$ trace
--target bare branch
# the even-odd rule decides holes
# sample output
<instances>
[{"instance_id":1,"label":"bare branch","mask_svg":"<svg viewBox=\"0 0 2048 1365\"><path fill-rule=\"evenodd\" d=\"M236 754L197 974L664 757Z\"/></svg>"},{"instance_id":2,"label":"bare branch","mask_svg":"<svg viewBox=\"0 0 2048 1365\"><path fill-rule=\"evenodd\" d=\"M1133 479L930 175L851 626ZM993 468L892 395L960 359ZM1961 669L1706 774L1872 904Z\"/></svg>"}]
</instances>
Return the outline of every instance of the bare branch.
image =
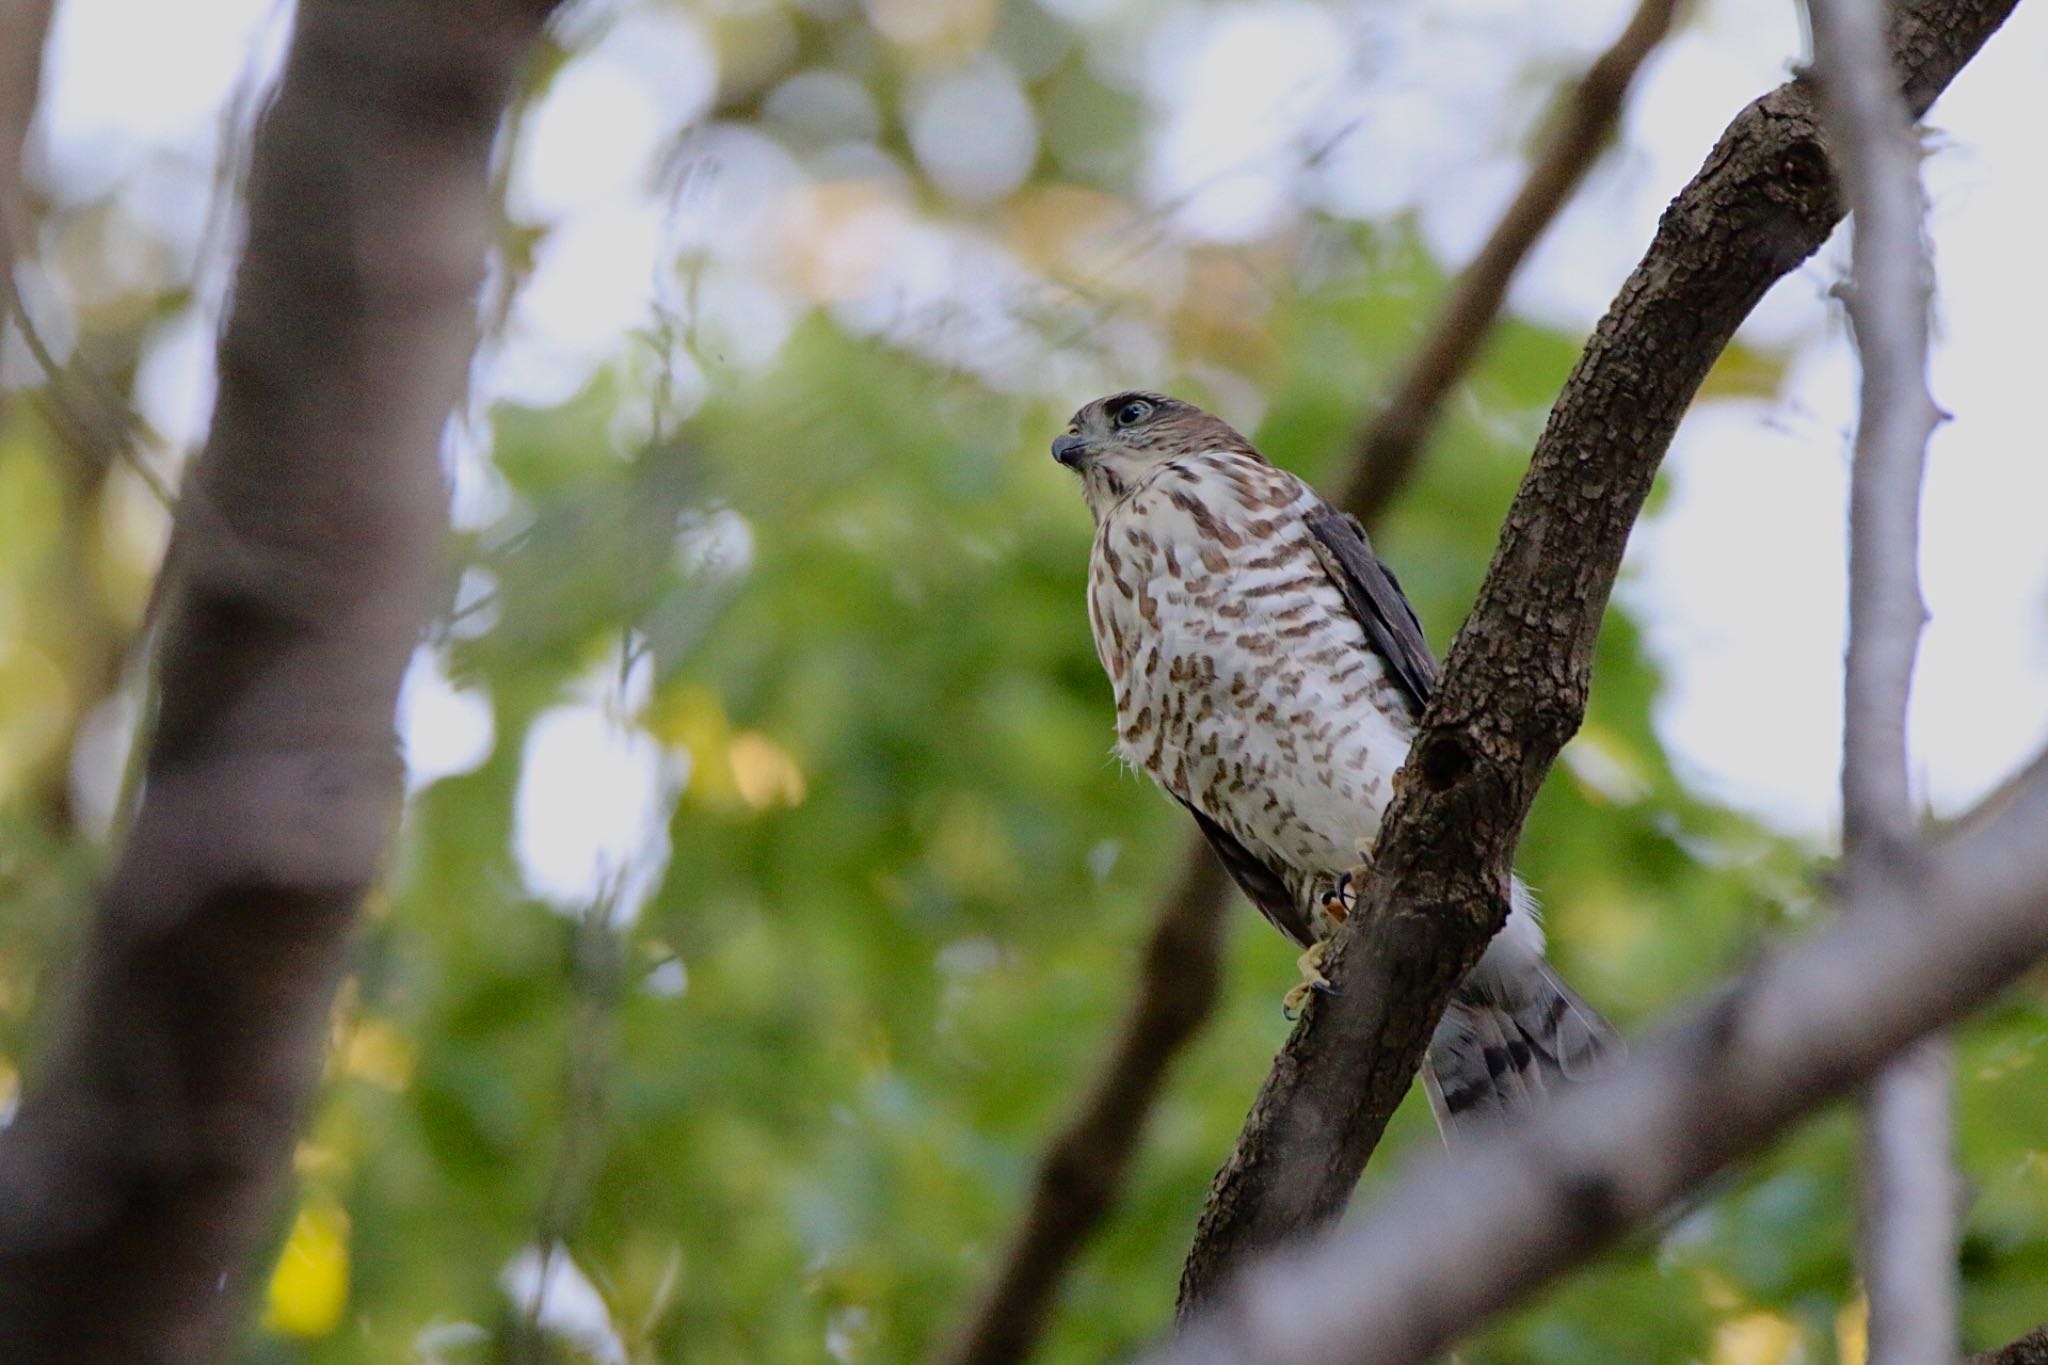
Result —
<instances>
[{"instance_id":1,"label":"bare branch","mask_svg":"<svg viewBox=\"0 0 2048 1365\"><path fill-rule=\"evenodd\" d=\"M1957 1287L1963 1184L1955 1169L1953 1134L1953 1056L1945 1039L1928 1038L1905 1051L1875 1079L1866 1096L1862 1127L1860 1265L1869 1307L1869 1360L1875 1365L1905 1362L1953 1363L1960 1338ZM1945 907L1931 903L1925 912L1940 917Z\"/></svg>"},{"instance_id":2,"label":"bare branch","mask_svg":"<svg viewBox=\"0 0 2048 1365\"><path fill-rule=\"evenodd\" d=\"M1852 888L1883 881L1915 838L1915 816L1907 764L1907 702L1925 612L1919 581L1919 520L1927 441L1939 417L1926 383L1931 272L1923 240L1918 148L1886 46L1879 0L1810 0L1816 74L1840 177L1853 215L1853 277L1848 304L1862 365L1861 404L1850 494L1849 588L1842 785L1845 874ZM1928 1039L1878 1077L1864 1115L1862 1266L1870 1307L1870 1355L1878 1365L1947 1365L1955 1359L1959 1331L1956 1301L1958 1185L1953 1173L1949 1060L1943 1043Z\"/></svg>"},{"instance_id":3,"label":"bare branch","mask_svg":"<svg viewBox=\"0 0 2048 1365\"><path fill-rule=\"evenodd\" d=\"M1470 368L1502 308L1509 285L1523 260L1555 219L1604 149L1638 69L1669 31L1681 0L1642 0L1625 30L1588 69L1565 103L1556 124L1521 187L1479 252L1459 275L1445 303L1389 399L1358 442L1357 453L1337 502L1372 528L1411 479L1449 393Z\"/></svg>"},{"instance_id":4,"label":"bare branch","mask_svg":"<svg viewBox=\"0 0 2048 1365\"><path fill-rule=\"evenodd\" d=\"M940 1359L962 1365L1024 1360L1042 1334L1059 1286L1084 1242L1113 1206L1171 1065L1211 1012L1218 989L1223 914L1231 902L1228 879L1205 844L1189 848L1148 943L1133 1001L1111 1053L1083 1103L1039 1159L1029 1210L1002 1258L1001 1269L969 1323Z\"/></svg>"},{"instance_id":5,"label":"bare branch","mask_svg":"<svg viewBox=\"0 0 2048 1365\"><path fill-rule=\"evenodd\" d=\"M1870 0L1812 0L1817 77L1834 157L1853 219L1853 281L1847 301L1864 370L1850 513L1850 590L1843 789L1846 850L1911 842L1916 821L1906 773L1906 702L1925 613L1918 576L1919 516L1927 440L1940 416L1926 385L1931 273L1922 237L1917 145L1880 28L1882 6Z\"/></svg>"},{"instance_id":6,"label":"bare branch","mask_svg":"<svg viewBox=\"0 0 2048 1365\"><path fill-rule=\"evenodd\" d=\"M1158 1359L1164 1365L1230 1361L1280 1365L1432 1360L1462 1331L1579 1264L1719 1170L1761 1148L1799 1119L1864 1080L1914 1040L1976 1009L2048 953L2048 762L2041 762L2025 792L1997 815L1934 850L1914 874L1851 890L1847 911L1821 933L1779 951L1642 1043L1621 1071L1573 1092L1527 1126L1428 1163L1354 1223L1309 1248L1281 1251L1243 1275Z\"/></svg>"},{"instance_id":7,"label":"bare branch","mask_svg":"<svg viewBox=\"0 0 2048 1365\"><path fill-rule=\"evenodd\" d=\"M401 790L392 724L398 686L427 607L445 515L437 446L469 357L486 245L486 162L499 111L549 6L536 0L459 0L424 7L396 0L303 0L279 94L260 131L250 181L247 246L219 359L220 395L210 438L181 502L160 651L161 703L144 800L83 944L68 1001L14 1123L0 1137L0 1359L191 1363L219 1359L233 1331L251 1258L271 1228L300 1113L311 1090L356 908L377 870Z\"/></svg>"},{"instance_id":8,"label":"bare branch","mask_svg":"<svg viewBox=\"0 0 2048 1365\"><path fill-rule=\"evenodd\" d=\"M1182 1279L1180 1310L1184 1317L1246 1256L1329 1219L1341 1210L1414 1073L1449 993L1503 922L1509 863L1529 805L1554 756L1581 721L1597 629L1632 525L1679 419L1730 336L1769 286L1820 246L1842 214L1810 88L1797 80L1753 103L1727 129L1701 171L1665 213L1651 247L1597 328L1551 414L1471 617L1459 632L1382 826L1371 876L1324 969L1342 994L1313 1000L1279 1057L1210 1193ZM1913 111L1921 112L2008 14L2016 0L1909 0L1895 12L1892 45Z\"/></svg>"}]
</instances>

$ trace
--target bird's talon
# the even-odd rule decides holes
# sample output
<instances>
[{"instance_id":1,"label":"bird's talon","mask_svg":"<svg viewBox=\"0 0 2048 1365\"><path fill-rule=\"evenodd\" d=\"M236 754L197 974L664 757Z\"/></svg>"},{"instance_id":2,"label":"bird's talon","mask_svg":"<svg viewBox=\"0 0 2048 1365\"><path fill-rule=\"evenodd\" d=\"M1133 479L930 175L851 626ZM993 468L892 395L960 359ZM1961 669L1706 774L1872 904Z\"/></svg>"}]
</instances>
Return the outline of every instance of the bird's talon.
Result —
<instances>
[{"instance_id":1,"label":"bird's talon","mask_svg":"<svg viewBox=\"0 0 2048 1365\"><path fill-rule=\"evenodd\" d=\"M1320 965L1328 946L1326 940L1318 940L1302 953L1296 963L1303 979L1286 993L1282 1000L1283 1015L1290 1021L1297 1019L1310 994L1333 996L1339 993L1323 974Z\"/></svg>"},{"instance_id":2,"label":"bird's talon","mask_svg":"<svg viewBox=\"0 0 2048 1365\"><path fill-rule=\"evenodd\" d=\"M1368 868L1362 865L1354 871L1340 874L1330 889L1320 899L1320 908L1333 927L1346 921L1356 905L1358 898L1358 883Z\"/></svg>"}]
</instances>

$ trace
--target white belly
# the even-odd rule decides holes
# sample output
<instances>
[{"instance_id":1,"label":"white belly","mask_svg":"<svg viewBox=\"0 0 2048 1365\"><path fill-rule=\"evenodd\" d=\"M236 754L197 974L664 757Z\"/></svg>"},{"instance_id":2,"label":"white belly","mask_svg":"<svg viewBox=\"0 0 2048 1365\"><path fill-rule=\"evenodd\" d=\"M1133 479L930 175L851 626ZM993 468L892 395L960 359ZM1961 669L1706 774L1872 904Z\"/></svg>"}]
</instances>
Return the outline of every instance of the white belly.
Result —
<instances>
[{"instance_id":1,"label":"white belly","mask_svg":"<svg viewBox=\"0 0 2048 1365\"><path fill-rule=\"evenodd\" d=\"M1280 658L1237 643L1240 636L1266 636L1283 625L1255 609L1221 633L1185 604L1163 610L1158 638L1162 662L1154 680L1136 680L1131 701L1166 719L1153 736L1118 742L1124 759L1160 777L1175 794L1195 804L1257 852L1302 873L1331 877L1354 867L1376 836L1395 773L1405 758L1414 731L1403 713L1389 714L1393 688L1333 589L1328 594L1334 629ZM1341 646L1342 654L1328 661L1305 662L1301 656ZM1182 683L1168 683L1177 661Z\"/></svg>"},{"instance_id":2,"label":"white belly","mask_svg":"<svg viewBox=\"0 0 2048 1365\"><path fill-rule=\"evenodd\" d=\"M1162 492L1134 494L1100 529L1096 554L1111 573L1095 575L1090 607L1099 650L1116 690L1120 755L1228 830L1299 891L1355 867L1372 840L1413 734L1411 708L1312 552L1303 514L1317 503L1313 493L1287 474L1265 467L1291 505L1235 508L1227 496L1208 500L1211 525L1206 530ZM1234 545L1213 533L1218 523L1231 532Z\"/></svg>"}]
</instances>

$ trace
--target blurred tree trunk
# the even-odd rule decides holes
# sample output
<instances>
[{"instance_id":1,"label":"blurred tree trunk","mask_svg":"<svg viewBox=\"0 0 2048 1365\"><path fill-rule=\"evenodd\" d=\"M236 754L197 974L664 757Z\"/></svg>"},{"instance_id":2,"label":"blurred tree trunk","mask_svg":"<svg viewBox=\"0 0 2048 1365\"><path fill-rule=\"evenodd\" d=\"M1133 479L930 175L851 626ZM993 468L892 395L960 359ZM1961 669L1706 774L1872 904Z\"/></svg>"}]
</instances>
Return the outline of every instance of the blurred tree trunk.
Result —
<instances>
[{"instance_id":1,"label":"blurred tree trunk","mask_svg":"<svg viewBox=\"0 0 2048 1365\"><path fill-rule=\"evenodd\" d=\"M437 448L468 366L488 232L487 164L500 110L552 4L539 0L476 0L421 7L390 0L304 0L278 96L259 133L250 178L248 242L219 359L220 395L210 440L184 492L164 587L160 715L147 760L147 793L83 945L64 1013L0 1147L0 1360L197 1362L219 1358L234 1329L252 1259L273 1225L300 1115L318 1072L332 996L345 967L353 915L377 871L402 789L392 726L397 690L427 607L446 512Z\"/></svg>"}]
</instances>

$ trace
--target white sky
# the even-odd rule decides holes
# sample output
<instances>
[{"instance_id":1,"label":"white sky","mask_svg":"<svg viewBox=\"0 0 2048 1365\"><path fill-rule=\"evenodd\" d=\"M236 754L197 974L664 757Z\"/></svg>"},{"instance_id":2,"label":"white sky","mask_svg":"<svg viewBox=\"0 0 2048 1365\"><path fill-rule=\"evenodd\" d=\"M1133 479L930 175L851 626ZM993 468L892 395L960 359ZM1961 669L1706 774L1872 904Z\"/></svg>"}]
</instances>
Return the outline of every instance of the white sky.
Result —
<instances>
[{"instance_id":1,"label":"white sky","mask_svg":"<svg viewBox=\"0 0 2048 1365\"><path fill-rule=\"evenodd\" d=\"M1175 1L1147 26L1131 67L1158 125L1141 183L1186 237L1239 241L1283 224L1302 200L1345 214L1413 209L1433 247L1453 265L1474 248L1518 179L1524 130L1554 86L1617 32L1633 0L1586 0L1570 6L1466 0L1330 8L1297 0L1203 6ZM1931 615L1913 704L1915 756L1933 807L1953 811L2008 773L2048 733L2048 449L2032 387L2043 371L2048 259L2037 244L2048 206L2038 143L2048 108L2048 12L2025 5L1940 104L1927 172L1940 288L1934 394L1956 416L1932 445L1923 560ZM1774 291L1744 335L1790 357L1782 401L1710 404L1688 420L1672 451L1664 507L1637 532L1622 591L1669 670L1657 722L1689 780L1790 830L1826 839L1835 825L1845 469L1854 402L1854 360L1826 291L1844 260L1840 241ZM766 364L798 317L802 302L763 271L768 204L805 183L806 170L774 141L743 129L718 134L714 176L688 179L667 203L648 191L658 153L709 101L717 58L688 13L668 8L615 25L564 74L537 116L514 186L517 208L558 224L485 388L533 402L570 392L677 288L665 261L698 252L691 325L729 364ZM221 108L254 51L275 54L283 23L274 0L166 6L155 0L63 0L43 123L55 179L82 194L124 182L138 213L156 222L172 204L189 239L217 147ZM1779 81L1804 50L1792 0L1709 0L1644 72L1617 147L1535 257L1512 301L1525 315L1574 331L1589 327L1647 241L1656 216L1739 105ZM881 288L834 306L843 324L926 349L969 340L992 376L1024 374L1062 400L1097 375L1066 357L1019 357L1018 263L989 242L882 205L840 249L889 256ZM528 744L548 780L520 802L522 855L538 891L568 899L620 855L576 817L595 787L653 802L682 779L615 708L571 697ZM1004 194L1034 157L1040 131L1008 68L971 63L918 84L900 111L927 171L965 200ZM405 728L425 779L479 763L493 741L478 704L422 658L408 692ZM208 396L206 319L195 314L144 372L144 410L175 438L200 430ZM889 174L864 138L878 119L865 94L815 78L769 107L789 127L853 128L822 161ZM1126 371L1169 362L1145 329L1112 317L1103 347ZM1057 4L1115 32L1122 6ZM946 130L969 123L988 156L964 159ZM1307 170L1273 152L1310 147L1327 154ZM942 308L947 342L912 323Z\"/></svg>"}]
</instances>

